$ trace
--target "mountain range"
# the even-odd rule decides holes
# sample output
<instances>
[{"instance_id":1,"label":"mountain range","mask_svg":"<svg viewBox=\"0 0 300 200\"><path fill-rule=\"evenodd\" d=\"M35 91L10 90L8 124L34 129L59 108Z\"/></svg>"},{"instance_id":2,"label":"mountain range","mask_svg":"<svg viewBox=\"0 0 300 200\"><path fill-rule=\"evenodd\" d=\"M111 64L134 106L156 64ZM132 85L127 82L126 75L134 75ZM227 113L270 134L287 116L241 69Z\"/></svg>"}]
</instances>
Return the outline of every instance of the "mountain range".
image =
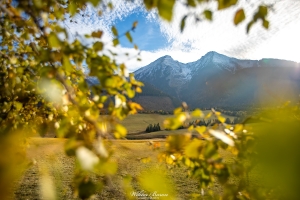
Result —
<instances>
[{"instance_id":1,"label":"mountain range","mask_svg":"<svg viewBox=\"0 0 300 200\"><path fill-rule=\"evenodd\" d=\"M180 105L180 102L184 101L188 104L190 108L206 108L217 107L225 109L243 109L251 107L268 106L275 105L289 101L295 102L299 100L300 88L300 64L292 61L265 58L260 60L243 60L230 57L211 51L204 55L198 61L187 63L182 63L175 60L170 56L164 56L158 59L146 66L141 68L134 72L136 79L144 82L145 86L142 94L137 95L133 100L141 104L147 110L171 110Z\"/></svg>"}]
</instances>

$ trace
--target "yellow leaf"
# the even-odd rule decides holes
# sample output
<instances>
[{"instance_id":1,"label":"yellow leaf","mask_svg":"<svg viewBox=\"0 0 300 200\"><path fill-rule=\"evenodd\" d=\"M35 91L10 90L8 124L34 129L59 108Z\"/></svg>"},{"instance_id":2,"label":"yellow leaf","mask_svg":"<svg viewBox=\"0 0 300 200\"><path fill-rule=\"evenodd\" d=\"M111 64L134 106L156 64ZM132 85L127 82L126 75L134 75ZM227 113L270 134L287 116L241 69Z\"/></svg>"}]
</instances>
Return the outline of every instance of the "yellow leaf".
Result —
<instances>
[{"instance_id":1,"label":"yellow leaf","mask_svg":"<svg viewBox=\"0 0 300 200\"><path fill-rule=\"evenodd\" d=\"M115 127L116 134L114 134L118 137L116 138L122 138L126 136L127 134L127 130L123 125L119 124L118 123Z\"/></svg>"},{"instance_id":2,"label":"yellow leaf","mask_svg":"<svg viewBox=\"0 0 300 200\"><path fill-rule=\"evenodd\" d=\"M132 26L132 29L135 29L137 27L138 23L138 21L135 21Z\"/></svg>"},{"instance_id":3,"label":"yellow leaf","mask_svg":"<svg viewBox=\"0 0 300 200\"><path fill-rule=\"evenodd\" d=\"M173 115L177 115L181 113L182 111L182 107L177 107L179 108L174 109L173 113L175 114Z\"/></svg>"},{"instance_id":4,"label":"yellow leaf","mask_svg":"<svg viewBox=\"0 0 300 200\"><path fill-rule=\"evenodd\" d=\"M222 116L218 116L218 120L222 123L224 123L226 120L226 118Z\"/></svg>"},{"instance_id":5,"label":"yellow leaf","mask_svg":"<svg viewBox=\"0 0 300 200\"><path fill-rule=\"evenodd\" d=\"M110 174L112 175L116 173L118 168L117 162L111 161L106 161L108 162L104 162L98 165L99 166L98 169L99 173Z\"/></svg>"},{"instance_id":6,"label":"yellow leaf","mask_svg":"<svg viewBox=\"0 0 300 200\"><path fill-rule=\"evenodd\" d=\"M141 162L145 163L149 163L151 160L151 158L149 157L144 157L146 158L142 158L141 161Z\"/></svg>"},{"instance_id":7,"label":"yellow leaf","mask_svg":"<svg viewBox=\"0 0 300 200\"><path fill-rule=\"evenodd\" d=\"M210 112L204 117L207 119L211 117L212 116L212 112Z\"/></svg>"},{"instance_id":8,"label":"yellow leaf","mask_svg":"<svg viewBox=\"0 0 300 200\"><path fill-rule=\"evenodd\" d=\"M221 114L222 113L217 111L213 113L217 116L220 116Z\"/></svg>"},{"instance_id":9,"label":"yellow leaf","mask_svg":"<svg viewBox=\"0 0 300 200\"><path fill-rule=\"evenodd\" d=\"M245 21L245 14L243 9L239 9L235 14L234 20L234 24L237 25L243 21L244 19Z\"/></svg>"},{"instance_id":10,"label":"yellow leaf","mask_svg":"<svg viewBox=\"0 0 300 200\"><path fill-rule=\"evenodd\" d=\"M139 104L134 102L130 102L128 103L131 109L142 110L143 110L142 106Z\"/></svg>"},{"instance_id":11,"label":"yellow leaf","mask_svg":"<svg viewBox=\"0 0 300 200\"><path fill-rule=\"evenodd\" d=\"M243 124L236 124L234 128L233 132L237 133L243 130L244 126Z\"/></svg>"},{"instance_id":12,"label":"yellow leaf","mask_svg":"<svg viewBox=\"0 0 300 200\"><path fill-rule=\"evenodd\" d=\"M142 93L142 89L139 87L137 87L136 90L137 93Z\"/></svg>"},{"instance_id":13,"label":"yellow leaf","mask_svg":"<svg viewBox=\"0 0 300 200\"><path fill-rule=\"evenodd\" d=\"M176 199L175 192L174 184L166 177L165 172L161 169L153 168L152 170L151 168L141 173L138 179L139 184L146 194L147 195L151 197L155 197L155 195L159 195L159 199Z\"/></svg>"},{"instance_id":14,"label":"yellow leaf","mask_svg":"<svg viewBox=\"0 0 300 200\"><path fill-rule=\"evenodd\" d=\"M172 152L176 151L180 151L187 145L190 140L191 136L191 134L178 135L176 134L177 135L172 135L168 136L166 142L166 146L168 150L168 151Z\"/></svg>"},{"instance_id":15,"label":"yellow leaf","mask_svg":"<svg viewBox=\"0 0 300 200\"><path fill-rule=\"evenodd\" d=\"M197 109L195 110L190 114L194 117L203 117L203 114L201 110L199 109Z\"/></svg>"},{"instance_id":16,"label":"yellow leaf","mask_svg":"<svg viewBox=\"0 0 300 200\"><path fill-rule=\"evenodd\" d=\"M186 146L184 151L186 156L190 158L197 158L199 157L199 153L201 149L200 149L202 145L202 141L197 139L194 139L191 143Z\"/></svg>"},{"instance_id":17,"label":"yellow leaf","mask_svg":"<svg viewBox=\"0 0 300 200\"><path fill-rule=\"evenodd\" d=\"M203 134L206 130L206 127L204 126L199 126L195 127L195 129L199 134Z\"/></svg>"}]
</instances>

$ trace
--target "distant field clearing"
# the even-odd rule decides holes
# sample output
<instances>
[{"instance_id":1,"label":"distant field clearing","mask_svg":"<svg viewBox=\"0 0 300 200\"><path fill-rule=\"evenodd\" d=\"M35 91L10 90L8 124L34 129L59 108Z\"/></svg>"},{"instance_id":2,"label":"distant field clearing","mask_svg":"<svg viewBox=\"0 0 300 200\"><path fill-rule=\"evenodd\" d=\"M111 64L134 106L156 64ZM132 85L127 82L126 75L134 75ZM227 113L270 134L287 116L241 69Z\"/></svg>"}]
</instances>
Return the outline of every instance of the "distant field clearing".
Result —
<instances>
[{"instance_id":1,"label":"distant field clearing","mask_svg":"<svg viewBox=\"0 0 300 200\"><path fill-rule=\"evenodd\" d=\"M173 115L169 115L151 114L134 114L136 115L131 115L121 122L127 129L128 130L128 134L135 134L146 130L146 127L150 124L155 124L159 123L162 130L164 130L163 125L163 121L167 118L173 117ZM231 120L235 119L233 118L235 117L224 115L223 115L226 119L227 117ZM203 111L204 115L205 115L211 111ZM191 120L189 121L192 121L197 119L201 119L199 118L195 118ZM216 119L213 115L211 119Z\"/></svg>"}]
</instances>

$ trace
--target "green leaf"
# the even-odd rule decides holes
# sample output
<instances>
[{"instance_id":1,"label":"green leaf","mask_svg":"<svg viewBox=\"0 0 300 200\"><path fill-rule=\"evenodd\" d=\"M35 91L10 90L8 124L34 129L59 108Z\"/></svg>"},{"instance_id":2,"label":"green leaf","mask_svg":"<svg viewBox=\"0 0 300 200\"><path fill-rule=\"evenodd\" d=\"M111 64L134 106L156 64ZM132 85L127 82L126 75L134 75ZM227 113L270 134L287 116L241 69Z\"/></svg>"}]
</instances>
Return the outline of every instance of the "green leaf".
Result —
<instances>
[{"instance_id":1,"label":"green leaf","mask_svg":"<svg viewBox=\"0 0 300 200\"><path fill-rule=\"evenodd\" d=\"M93 44L93 48L95 51L99 51L103 50L103 43L98 41Z\"/></svg>"},{"instance_id":2,"label":"green leaf","mask_svg":"<svg viewBox=\"0 0 300 200\"><path fill-rule=\"evenodd\" d=\"M157 6L157 0L144 0L144 3L146 7L148 10L153 8Z\"/></svg>"},{"instance_id":3,"label":"green leaf","mask_svg":"<svg viewBox=\"0 0 300 200\"><path fill-rule=\"evenodd\" d=\"M196 7L196 5L195 0L188 0L187 3L188 5L192 7Z\"/></svg>"},{"instance_id":4,"label":"green leaf","mask_svg":"<svg viewBox=\"0 0 300 200\"><path fill-rule=\"evenodd\" d=\"M213 16L213 15L212 11L208 10L205 10L203 13L206 19L211 21Z\"/></svg>"},{"instance_id":5,"label":"green leaf","mask_svg":"<svg viewBox=\"0 0 300 200\"><path fill-rule=\"evenodd\" d=\"M268 13L268 8L265 6L259 6L259 10L258 11L259 15L265 17Z\"/></svg>"},{"instance_id":6,"label":"green leaf","mask_svg":"<svg viewBox=\"0 0 300 200\"><path fill-rule=\"evenodd\" d=\"M77 8L76 4L72 1L72 2L69 3L69 11L72 17L73 15L74 17L75 12L76 14Z\"/></svg>"},{"instance_id":7,"label":"green leaf","mask_svg":"<svg viewBox=\"0 0 300 200\"><path fill-rule=\"evenodd\" d=\"M96 7L100 1L98 0L89 0L92 4L95 8Z\"/></svg>"},{"instance_id":8,"label":"green leaf","mask_svg":"<svg viewBox=\"0 0 300 200\"><path fill-rule=\"evenodd\" d=\"M112 26L111 31L112 29L112 33L115 34L113 35L117 37L118 36L118 32L115 26Z\"/></svg>"},{"instance_id":9,"label":"green leaf","mask_svg":"<svg viewBox=\"0 0 300 200\"><path fill-rule=\"evenodd\" d=\"M228 180L230 176L228 169L229 168L225 168L221 171L222 172L217 175L218 179L221 184L225 184Z\"/></svg>"},{"instance_id":10,"label":"green leaf","mask_svg":"<svg viewBox=\"0 0 300 200\"><path fill-rule=\"evenodd\" d=\"M83 180L79 185L78 187L79 197L82 199L87 199L94 194L98 190L102 187L102 185L96 184L95 184L91 181L87 181Z\"/></svg>"},{"instance_id":11,"label":"green leaf","mask_svg":"<svg viewBox=\"0 0 300 200\"><path fill-rule=\"evenodd\" d=\"M67 72L71 72L72 70L72 66L68 57L67 56L63 56L63 65L65 68Z\"/></svg>"},{"instance_id":12,"label":"green leaf","mask_svg":"<svg viewBox=\"0 0 300 200\"><path fill-rule=\"evenodd\" d=\"M175 3L175 0L160 0L159 2L158 0L157 6L159 15L164 19L168 21L171 21L173 12L173 7Z\"/></svg>"},{"instance_id":13,"label":"green leaf","mask_svg":"<svg viewBox=\"0 0 300 200\"><path fill-rule=\"evenodd\" d=\"M60 41L56 35L55 35L53 32L49 34L48 40L50 47L55 48L61 47L60 46Z\"/></svg>"},{"instance_id":14,"label":"green leaf","mask_svg":"<svg viewBox=\"0 0 300 200\"><path fill-rule=\"evenodd\" d=\"M269 21L265 19L263 21L263 27L266 29L270 28L269 27Z\"/></svg>"},{"instance_id":15,"label":"green leaf","mask_svg":"<svg viewBox=\"0 0 300 200\"><path fill-rule=\"evenodd\" d=\"M119 40L118 39L114 39L113 41L113 45L116 46L119 44Z\"/></svg>"},{"instance_id":16,"label":"green leaf","mask_svg":"<svg viewBox=\"0 0 300 200\"><path fill-rule=\"evenodd\" d=\"M234 5L237 3L237 0L218 0L218 10L220 10L225 9Z\"/></svg>"},{"instance_id":17,"label":"green leaf","mask_svg":"<svg viewBox=\"0 0 300 200\"><path fill-rule=\"evenodd\" d=\"M42 8L43 4L42 6L42 1L38 0L33 0L34 6L36 6L38 8Z\"/></svg>"},{"instance_id":18,"label":"green leaf","mask_svg":"<svg viewBox=\"0 0 300 200\"><path fill-rule=\"evenodd\" d=\"M15 100L14 105L17 111L20 111L22 109L23 105L23 104L17 101L16 102Z\"/></svg>"},{"instance_id":19,"label":"green leaf","mask_svg":"<svg viewBox=\"0 0 300 200\"><path fill-rule=\"evenodd\" d=\"M243 9L239 9L235 14L234 20L234 24L237 25L243 21L245 20L245 14Z\"/></svg>"},{"instance_id":20,"label":"green leaf","mask_svg":"<svg viewBox=\"0 0 300 200\"><path fill-rule=\"evenodd\" d=\"M185 23L187 16L186 14L182 19L181 21L180 28L181 32L183 32L185 25Z\"/></svg>"},{"instance_id":21,"label":"green leaf","mask_svg":"<svg viewBox=\"0 0 300 200\"><path fill-rule=\"evenodd\" d=\"M131 36L129 31L127 32L126 33L126 37L129 41L131 44L133 40Z\"/></svg>"},{"instance_id":22,"label":"green leaf","mask_svg":"<svg viewBox=\"0 0 300 200\"><path fill-rule=\"evenodd\" d=\"M113 9L113 5L112 2L110 2L109 1L108 6L111 10Z\"/></svg>"},{"instance_id":23,"label":"green leaf","mask_svg":"<svg viewBox=\"0 0 300 200\"><path fill-rule=\"evenodd\" d=\"M76 154L76 148L78 148L78 145L75 139L70 139L68 140L67 140L64 146L65 151L68 156L75 156Z\"/></svg>"},{"instance_id":24,"label":"green leaf","mask_svg":"<svg viewBox=\"0 0 300 200\"><path fill-rule=\"evenodd\" d=\"M97 38L101 38L103 33L103 31L99 31L101 30L92 32L91 36Z\"/></svg>"},{"instance_id":25,"label":"green leaf","mask_svg":"<svg viewBox=\"0 0 300 200\"><path fill-rule=\"evenodd\" d=\"M248 34L250 30L254 23L254 21L250 21L247 26L246 31Z\"/></svg>"}]
</instances>

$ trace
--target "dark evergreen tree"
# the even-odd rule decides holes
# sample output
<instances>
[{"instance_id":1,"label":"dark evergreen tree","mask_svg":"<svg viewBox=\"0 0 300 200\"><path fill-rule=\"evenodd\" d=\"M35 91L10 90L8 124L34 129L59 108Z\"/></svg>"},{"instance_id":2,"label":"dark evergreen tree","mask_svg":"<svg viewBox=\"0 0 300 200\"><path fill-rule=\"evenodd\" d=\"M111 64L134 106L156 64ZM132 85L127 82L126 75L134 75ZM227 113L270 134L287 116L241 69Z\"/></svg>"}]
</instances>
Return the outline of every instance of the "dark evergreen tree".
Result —
<instances>
[{"instance_id":1,"label":"dark evergreen tree","mask_svg":"<svg viewBox=\"0 0 300 200\"><path fill-rule=\"evenodd\" d=\"M227 124L231 124L231 120L228 118L226 118L225 123Z\"/></svg>"}]
</instances>

